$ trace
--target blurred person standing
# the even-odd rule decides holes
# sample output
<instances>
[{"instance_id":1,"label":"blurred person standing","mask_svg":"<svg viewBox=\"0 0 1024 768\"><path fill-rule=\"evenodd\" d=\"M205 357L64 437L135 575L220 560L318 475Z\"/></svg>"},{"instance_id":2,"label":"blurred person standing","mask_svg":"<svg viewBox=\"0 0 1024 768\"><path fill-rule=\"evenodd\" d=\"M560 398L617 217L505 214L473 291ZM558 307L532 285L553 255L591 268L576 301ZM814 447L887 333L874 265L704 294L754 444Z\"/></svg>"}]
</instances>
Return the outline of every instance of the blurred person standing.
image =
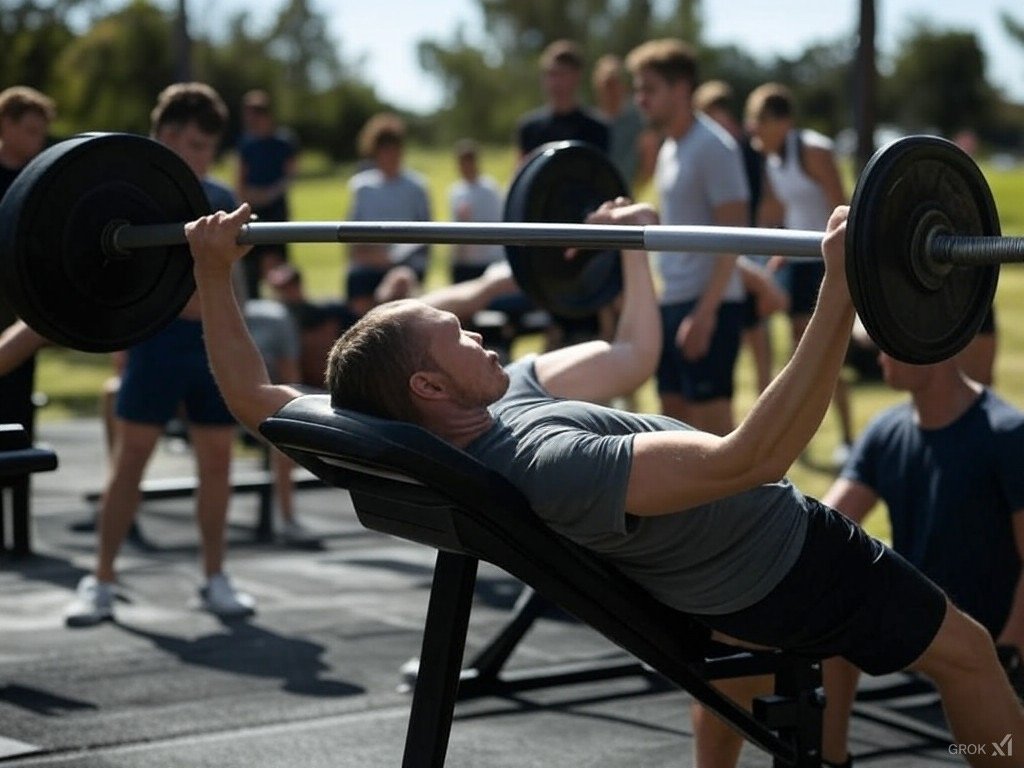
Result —
<instances>
[{"instance_id":1,"label":"blurred person standing","mask_svg":"<svg viewBox=\"0 0 1024 768\"><path fill-rule=\"evenodd\" d=\"M755 147L765 155L765 182L758 214L758 226L783 226L789 229L821 231L834 208L847 202L831 140L815 131L797 126L794 101L789 88L777 83L764 83L749 95L745 110L745 122ZM784 267L790 300L790 317L793 349L802 336L815 305L824 272L823 263L810 261L790 261ZM841 376L837 381L833 400L840 427L840 441L833 454L833 462L839 467L845 462L853 441L853 429L847 385Z\"/></svg>"},{"instance_id":2,"label":"blurred person standing","mask_svg":"<svg viewBox=\"0 0 1024 768\"><path fill-rule=\"evenodd\" d=\"M503 217L503 204L502 195L495 181L489 176L482 174L479 167L479 145L471 139L462 139L455 144L455 154L460 178L454 182L449 191L449 201L452 220L460 222L500 222ZM499 245L456 244L452 249L452 282L456 283L478 278L490 264L501 261L504 257L504 247Z\"/></svg>"},{"instance_id":3,"label":"blurred person standing","mask_svg":"<svg viewBox=\"0 0 1024 768\"><path fill-rule=\"evenodd\" d=\"M246 93L242 100L242 114L243 132L238 145L238 170L236 192L239 199L250 203L254 214L260 221L287 221L289 217L288 189L297 171L298 145L292 133L277 125L269 94L263 90L256 89ZM260 284L267 271L275 265L287 260L287 247L284 243L254 247L243 261L247 298L257 298L260 294Z\"/></svg>"},{"instance_id":4,"label":"blurred person standing","mask_svg":"<svg viewBox=\"0 0 1024 768\"><path fill-rule=\"evenodd\" d=\"M429 196L425 181L419 174L404 167L406 124L397 114L379 113L369 119L359 133L358 142L360 154L371 162L371 166L355 174L348 182L351 195L348 219L355 221L430 221L432 217ZM348 247L349 260L345 287L348 307L359 317L378 303L377 292L390 271L399 265L411 268L421 283L425 277L430 251L427 245L355 243Z\"/></svg>"},{"instance_id":5,"label":"blurred person standing","mask_svg":"<svg viewBox=\"0 0 1024 768\"><path fill-rule=\"evenodd\" d=\"M12 86L0 92L0 199L23 168L43 149L46 143L49 127L56 115L55 102L39 91L26 86ZM34 411L33 394L36 357L33 353L13 370L0 378L0 423L20 423L25 429L31 442L34 437ZM0 294L0 331L16 323L17 317Z\"/></svg>"}]
</instances>

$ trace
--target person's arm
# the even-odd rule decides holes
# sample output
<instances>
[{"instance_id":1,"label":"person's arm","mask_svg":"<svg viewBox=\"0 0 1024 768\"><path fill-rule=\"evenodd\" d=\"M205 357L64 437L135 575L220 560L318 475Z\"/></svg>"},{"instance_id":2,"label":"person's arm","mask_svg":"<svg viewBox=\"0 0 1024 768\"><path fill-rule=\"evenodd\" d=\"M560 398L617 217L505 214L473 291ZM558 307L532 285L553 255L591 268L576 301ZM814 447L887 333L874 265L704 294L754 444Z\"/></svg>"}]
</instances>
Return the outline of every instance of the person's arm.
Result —
<instances>
[{"instance_id":1,"label":"person's arm","mask_svg":"<svg viewBox=\"0 0 1024 768\"><path fill-rule=\"evenodd\" d=\"M613 341L592 341L563 348L540 355L535 362L535 373L542 386L554 396L600 402L631 392L649 378L657 364L662 341L661 321L647 253L642 251L622 251L623 284L622 309ZM657 224L658 214L647 204L633 204L621 198L604 205L587 220L592 223L613 223L642 225Z\"/></svg>"},{"instance_id":2,"label":"person's arm","mask_svg":"<svg viewBox=\"0 0 1024 768\"><path fill-rule=\"evenodd\" d=\"M777 228L782 226L784 222L784 207L776 195L766 173L762 170L761 189L761 194L756 215L756 226L763 228Z\"/></svg>"},{"instance_id":3,"label":"person's arm","mask_svg":"<svg viewBox=\"0 0 1024 768\"><path fill-rule=\"evenodd\" d=\"M833 153L825 147L805 146L803 159L805 169L809 176L819 184L830 208L847 203L847 201L840 175Z\"/></svg>"},{"instance_id":4,"label":"person's arm","mask_svg":"<svg viewBox=\"0 0 1024 768\"><path fill-rule=\"evenodd\" d=\"M233 291L231 277L232 265L250 249L235 243L240 229L250 218L249 204L243 204L230 214L219 212L186 224L185 231L195 261L194 269L203 320L204 342L215 379L228 407L241 424L257 436L260 423L301 393L290 387L272 384L263 359L250 335Z\"/></svg>"},{"instance_id":5,"label":"person's arm","mask_svg":"<svg viewBox=\"0 0 1024 768\"><path fill-rule=\"evenodd\" d=\"M728 285L736 265L737 256L722 254L716 256L713 271L694 309L681 323L676 335L675 342L687 360L698 360L706 355L717 324L717 316L723 295ZM732 226L741 227L747 225L748 205L745 201L735 201L716 206L714 213L714 224L720 226Z\"/></svg>"},{"instance_id":6,"label":"person's arm","mask_svg":"<svg viewBox=\"0 0 1024 768\"><path fill-rule=\"evenodd\" d=\"M997 645L1013 645L1024 655L1024 569L1023 569L1016 585L1009 615L1003 628L997 638ZM1021 560L1024 561L1024 510L1019 510L1012 514L1012 526L1016 547Z\"/></svg>"},{"instance_id":7,"label":"person's arm","mask_svg":"<svg viewBox=\"0 0 1024 768\"><path fill-rule=\"evenodd\" d=\"M834 482L822 499L822 503L838 511L856 523L860 524L874 506L878 499L876 492L869 486L861 482L840 476Z\"/></svg>"},{"instance_id":8,"label":"person's arm","mask_svg":"<svg viewBox=\"0 0 1024 768\"><path fill-rule=\"evenodd\" d=\"M437 308L451 312L464 321L472 317L474 313L487 307L495 298L517 292L519 288L507 262L498 262L488 267L483 274L474 279L441 287L421 296L420 300Z\"/></svg>"},{"instance_id":9,"label":"person's arm","mask_svg":"<svg viewBox=\"0 0 1024 768\"><path fill-rule=\"evenodd\" d=\"M778 311L787 311L789 306L789 297L787 293L776 281L772 273L768 269L746 256L741 256L736 263L745 290L754 297L758 316L764 318Z\"/></svg>"},{"instance_id":10,"label":"person's arm","mask_svg":"<svg viewBox=\"0 0 1024 768\"><path fill-rule=\"evenodd\" d=\"M821 288L821 295L805 333L788 363L758 399L745 419L732 433L722 437L696 431L670 431L637 434L633 440L633 457L625 510L634 515L669 514L781 479L816 432L827 409L846 350L854 313L845 277L844 242L848 210L844 207L833 212L823 244L826 273Z\"/></svg>"},{"instance_id":11,"label":"person's arm","mask_svg":"<svg viewBox=\"0 0 1024 768\"><path fill-rule=\"evenodd\" d=\"M30 358L43 347L52 343L43 337L20 319L5 329L0 338L0 376L5 376Z\"/></svg>"}]
</instances>

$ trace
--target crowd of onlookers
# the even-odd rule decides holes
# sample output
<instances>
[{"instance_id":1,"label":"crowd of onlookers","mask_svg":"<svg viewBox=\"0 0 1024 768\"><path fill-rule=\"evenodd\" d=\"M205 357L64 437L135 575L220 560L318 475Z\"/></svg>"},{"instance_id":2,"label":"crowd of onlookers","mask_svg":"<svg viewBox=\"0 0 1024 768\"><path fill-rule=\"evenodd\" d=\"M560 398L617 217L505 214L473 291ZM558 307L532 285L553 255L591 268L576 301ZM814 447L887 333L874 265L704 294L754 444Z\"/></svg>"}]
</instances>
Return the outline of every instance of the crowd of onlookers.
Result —
<instances>
[{"instance_id":1,"label":"crowd of onlookers","mask_svg":"<svg viewBox=\"0 0 1024 768\"><path fill-rule=\"evenodd\" d=\"M586 141L606 153L630 188L649 188L663 224L781 227L823 231L831 211L849 200L829 137L801 126L791 92L778 82L761 85L740 105L727 82L699 80L694 50L678 40L653 40L622 57L605 55L592 66L593 108L580 100L587 68L578 46L566 39L548 45L539 62L542 105L519 120L514 147L521 159L549 141ZM847 387L841 380L832 400L841 426L833 460L841 472L824 501L859 521L882 499L889 510L895 547L943 587L1006 648L1024 648L1024 589L1020 585L1024 498L1019 461L1024 424L1021 413L992 392L996 321L991 311L977 340L959 357L933 366L911 366L873 352L870 339L854 333L850 359L876 365L888 384L911 395L908 402L875 417L863 434L855 436ZM199 477L196 505L205 577L198 593L202 606L221 615L250 615L255 603L224 574L224 529L230 491L228 471L238 430L208 369L198 305L192 301L166 329L115 357L117 376L106 386L110 448L109 475L98 513L98 563L95 573L83 579L67 614L68 625L90 625L113 615L116 556L136 515L145 468L169 421L185 422ZM742 345L750 347L759 390L770 386L777 367L766 322L773 313L785 312L795 347L815 306L824 265L775 257L655 252L664 340L656 382L661 411L702 430L724 436L733 429L734 368ZM348 246L342 299L311 301L286 245L252 248L237 276L237 294L249 327L275 380L322 387L325 360L334 340L370 308L386 301L420 294L432 252L428 246L357 244ZM152 112L152 137L181 155L201 180L212 208L230 210L246 200L261 221L287 220L299 149L293 135L276 123L269 94L252 90L242 100L237 179L232 189L208 177L227 124L228 109L217 93L202 83L179 83L162 91ZM501 220L504 190L480 168L480 149L471 138L456 143L452 158L459 172L442 212L432 205L424 179L405 165L406 127L399 116L384 112L367 121L358 139L363 165L348 181L351 204L344 218L360 221L424 221L436 216L469 223ZM511 280L500 245L460 245L451 249L450 296L465 323L502 329L491 337L506 345L526 315L543 315ZM44 146L56 105L34 89L16 86L0 92L0 193ZM31 425L35 350L47 342L0 306L0 420ZM282 538L305 544L317 537L300 522L290 482L292 465L271 448ZM544 316L545 344L555 346L611 332L615 305L588 319ZM736 735L713 718L697 717L699 737L727 756L738 744ZM836 672L842 686L856 685L856 669Z\"/></svg>"}]
</instances>

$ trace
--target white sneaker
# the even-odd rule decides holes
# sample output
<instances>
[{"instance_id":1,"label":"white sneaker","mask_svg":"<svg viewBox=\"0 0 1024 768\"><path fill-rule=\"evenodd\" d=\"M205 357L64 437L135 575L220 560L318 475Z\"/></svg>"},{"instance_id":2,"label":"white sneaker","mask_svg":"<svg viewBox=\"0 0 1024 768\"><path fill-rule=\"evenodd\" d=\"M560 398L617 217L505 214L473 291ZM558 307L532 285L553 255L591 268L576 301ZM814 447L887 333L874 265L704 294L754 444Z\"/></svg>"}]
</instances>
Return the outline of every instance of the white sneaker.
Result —
<instances>
[{"instance_id":1,"label":"white sneaker","mask_svg":"<svg viewBox=\"0 0 1024 768\"><path fill-rule=\"evenodd\" d=\"M284 521L281 527L280 532L282 539L285 543L296 545L308 545L319 541L321 537L294 518Z\"/></svg>"},{"instance_id":2,"label":"white sneaker","mask_svg":"<svg viewBox=\"0 0 1024 768\"><path fill-rule=\"evenodd\" d=\"M106 582L99 582L92 574L82 577L77 586L75 597L65 611L65 624L69 627L81 627L92 626L107 620L113 620L114 584Z\"/></svg>"},{"instance_id":3,"label":"white sneaker","mask_svg":"<svg viewBox=\"0 0 1024 768\"><path fill-rule=\"evenodd\" d=\"M205 610L222 617L236 617L249 616L255 614L255 600L251 595L235 589L228 577L222 572L209 577L205 585L199 589L200 606Z\"/></svg>"}]
</instances>

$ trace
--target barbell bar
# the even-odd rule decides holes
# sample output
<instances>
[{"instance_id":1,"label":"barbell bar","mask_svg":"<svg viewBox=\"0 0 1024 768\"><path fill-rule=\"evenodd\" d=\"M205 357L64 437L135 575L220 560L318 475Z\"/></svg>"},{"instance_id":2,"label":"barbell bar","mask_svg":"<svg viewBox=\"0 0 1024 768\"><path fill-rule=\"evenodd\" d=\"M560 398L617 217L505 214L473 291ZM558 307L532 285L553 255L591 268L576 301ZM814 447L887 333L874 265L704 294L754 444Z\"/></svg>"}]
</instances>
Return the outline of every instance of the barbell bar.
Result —
<instances>
[{"instance_id":1,"label":"barbell bar","mask_svg":"<svg viewBox=\"0 0 1024 768\"><path fill-rule=\"evenodd\" d=\"M481 244L594 249L624 249L654 251L760 255L781 255L797 259L820 260L824 233L810 230L775 230L762 228L715 226L544 224L397 221L391 222L313 221L305 222L251 223L242 226L237 242L242 245L276 245L292 243L453 244ZM1024 261L1024 237L970 236L935 233L926 241L925 256L938 264L975 266ZM110 256L130 256L133 250L182 244L186 242L184 223L139 225L120 224L113 229L107 251Z\"/></svg>"},{"instance_id":2,"label":"barbell bar","mask_svg":"<svg viewBox=\"0 0 1024 768\"><path fill-rule=\"evenodd\" d=\"M56 343L97 352L123 348L153 333L175 316L195 289L183 224L209 211L201 185L177 155L153 141L125 134L88 134L63 142L43 152L19 175L0 206L0 277L11 304L29 324ZM926 363L950 356L970 341L992 303L1000 262L1024 260L1024 238L1002 238L989 187L974 162L949 141L921 136L899 140L878 151L857 181L847 232L847 270L853 300L869 333L884 351L909 362ZM621 277L617 249L719 253L777 254L797 258L820 258L823 232L726 227L593 225L579 223L603 201L628 193L623 182L604 154L581 142L564 142L540 148L520 167L506 197L505 223L394 222L255 222L244 226L238 242L252 245L314 242L504 244L518 282L539 304L561 315L591 314L619 291ZM551 257L569 246L588 250L572 261Z\"/></svg>"}]
</instances>

